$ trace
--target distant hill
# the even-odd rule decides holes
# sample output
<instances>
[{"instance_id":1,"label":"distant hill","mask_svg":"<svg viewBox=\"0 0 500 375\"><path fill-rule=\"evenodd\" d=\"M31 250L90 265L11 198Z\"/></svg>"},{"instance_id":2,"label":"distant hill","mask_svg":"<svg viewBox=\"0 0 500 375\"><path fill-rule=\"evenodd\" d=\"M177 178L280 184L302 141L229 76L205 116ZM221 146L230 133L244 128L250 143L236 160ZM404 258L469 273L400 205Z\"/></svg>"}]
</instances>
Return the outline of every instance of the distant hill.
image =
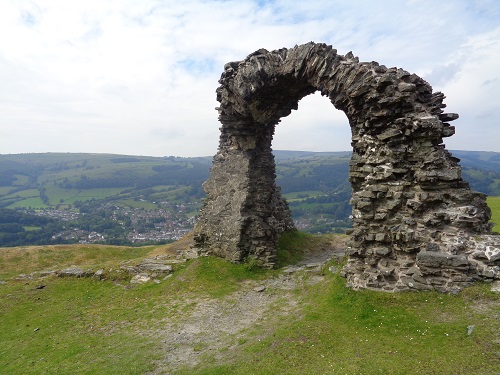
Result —
<instances>
[{"instance_id":1,"label":"distant hill","mask_svg":"<svg viewBox=\"0 0 500 375\"><path fill-rule=\"evenodd\" d=\"M211 158L201 158L153 157L101 154L44 153L46 154L37 154L0 155L0 207L13 208L24 208L31 207L35 209L71 205L78 201L111 198L118 200L132 199L143 194L143 190L155 188L156 199L170 199L183 188L196 189L191 195L196 196L200 191L201 184L208 176Z\"/></svg>"},{"instance_id":2,"label":"distant hill","mask_svg":"<svg viewBox=\"0 0 500 375\"><path fill-rule=\"evenodd\" d=\"M495 152L475 151L469 151L451 150L450 152L456 157L460 158L460 163L463 168L467 169L471 168L474 169L485 170L489 171L500 172L500 153Z\"/></svg>"},{"instance_id":3,"label":"distant hill","mask_svg":"<svg viewBox=\"0 0 500 375\"><path fill-rule=\"evenodd\" d=\"M479 151L467 151L451 150L452 154L460 159L460 164L463 170L463 178L470 183L473 190L479 191L491 196L500 196L500 153Z\"/></svg>"},{"instance_id":4,"label":"distant hill","mask_svg":"<svg viewBox=\"0 0 500 375\"><path fill-rule=\"evenodd\" d=\"M500 196L500 153L496 152L452 150L451 150L452 155L460 159L460 164L462 167L464 179L469 182L473 190L482 192L491 196ZM321 163L328 161L338 160L340 169L342 163L348 164L351 155L351 151L335 152L318 152L278 150L274 152L279 171L281 165L285 164L288 166L295 165L299 165L301 161L312 163ZM278 172L278 182L280 177Z\"/></svg>"},{"instance_id":5,"label":"distant hill","mask_svg":"<svg viewBox=\"0 0 500 375\"><path fill-rule=\"evenodd\" d=\"M0 209L15 209L27 214L34 213L47 215L52 219L74 221L72 232L63 234L51 220L52 235L65 241L72 238L81 242L83 234L76 234L76 229L86 228L84 234L100 239L113 237L116 244L131 241L153 241L169 238L152 233L159 228L161 223L185 230L192 228L193 219L199 210L204 193L201 185L208 177L213 157L154 157L106 154L64 153L44 153L40 154L24 154L0 155ZM274 153L277 165L277 182L289 203L297 226L301 229L312 232L342 232L351 225L349 219L351 211L349 204L351 189L348 180L348 168L351 152L319 152L276 150ZM461 159L464 179L470 182L472 188L492 196L500 196L500 153L471 151L451 151L455 156ZM12 232L22 223L34 220L24 216L14 226L0 219L0 223L11 232L3 238L48 238L46 232L43 237L36 233L42 227L35 225L21 225L25 232L21 237ZM131 217L130 211L146 210L149 214ZM2 246L2 232L0 227L0 246ZM75 221L78 213L85 214ZM137 233L131 240L130 232Z\"/></svg>"}]
</instances>

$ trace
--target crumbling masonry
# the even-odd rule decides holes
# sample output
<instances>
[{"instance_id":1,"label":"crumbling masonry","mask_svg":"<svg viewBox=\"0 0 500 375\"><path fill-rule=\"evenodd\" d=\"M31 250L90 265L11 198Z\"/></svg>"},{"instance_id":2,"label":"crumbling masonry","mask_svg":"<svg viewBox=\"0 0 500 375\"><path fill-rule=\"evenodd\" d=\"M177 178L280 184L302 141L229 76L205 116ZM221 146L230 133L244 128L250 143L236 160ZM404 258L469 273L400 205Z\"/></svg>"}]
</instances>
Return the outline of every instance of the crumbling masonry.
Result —
<instances>
[{"instance_id":1,"label":"crumbling masonry","mask_svg":"<svg viewBox=\"0 0 500 375\"><path fill-rule=\"evenodd\" d=\"M452 136L456 130L449 123L459 117L456 113L443 113L443 93L433 93L430 85L418 76L397 68L388 68L375 62L361 62L350 53L342 57L329 45L312 43L269 52L262 49L251 54L244 61L226 63L217 92L219 119L222 124L218 151L214 158L210 176L204 185L206 199L195 227L195 246L202 252L210 253L237 262L256 257L264 266L272 267L276 259L276 243L282 232L293 228L290 212L275 183L275 164L271 147L275 126L295 109L302 98L317 91L329 98L333 106L346 114L351 128L353 152L349 177L352 187L353 227L347 249L349 260L342 272L350 287L388 290L433 289L447 292L457 290L480 278L499 278L500 247L496 236L477 236L489 233L490 211L485 202L485 195L471 191L467 182L463 181L458 160L445 149L442 138Z\"/></svg>"}]
</instances>

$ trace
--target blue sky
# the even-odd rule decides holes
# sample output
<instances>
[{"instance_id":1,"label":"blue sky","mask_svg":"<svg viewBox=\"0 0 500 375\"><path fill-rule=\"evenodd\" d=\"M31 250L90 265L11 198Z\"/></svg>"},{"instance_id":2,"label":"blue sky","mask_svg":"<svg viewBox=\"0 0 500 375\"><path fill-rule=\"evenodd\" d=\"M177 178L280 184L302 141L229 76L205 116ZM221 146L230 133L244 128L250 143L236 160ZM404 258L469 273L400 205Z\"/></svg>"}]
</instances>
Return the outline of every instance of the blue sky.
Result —
<instances>
[{"instance_id":1,"label":"blue sky","mask_svg":"<svg viewBox=\"0 0 500 375\"><path fill-rule=\"evenodd\" d=\"M445 140L448 149L500 151L500 1L494 0L379 0L298 1L290 0L263 1L163 0L29 0L0 0L0 153L53 152L86 152L162 156L166 155L193 156L213 155L217 150L220 124L217 119L215 91L224 63L241 59L259 48L271 50L312 41L330 44L342 54L351 51L363 61L376 61L389 67L396 66L417 74L446 95L447 111L459 113L461 118L454 122L457 134ZM337 151L350 150L350 130L344 114L334 109L327 99L316 94L304 98L295 111L278 125L273 144L274 149Z\"/></svg>"}]
</instances>

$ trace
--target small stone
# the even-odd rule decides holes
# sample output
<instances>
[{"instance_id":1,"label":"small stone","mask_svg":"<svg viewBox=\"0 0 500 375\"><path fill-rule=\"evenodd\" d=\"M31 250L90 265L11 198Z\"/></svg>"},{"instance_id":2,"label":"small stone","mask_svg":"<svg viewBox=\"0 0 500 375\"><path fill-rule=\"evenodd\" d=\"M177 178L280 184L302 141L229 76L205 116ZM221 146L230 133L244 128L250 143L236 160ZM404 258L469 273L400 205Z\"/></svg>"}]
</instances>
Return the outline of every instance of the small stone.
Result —
<instances>
[{"instance_id":1,"label":"small stone","mask_svg":"<svg viewBox=\"0 0 500 375\"><path fill-rule=\"evenodd\" d=\"M82 268L76 267L70 267L59 271L57 274L60 277L80 277L84 276L85 272Z\"/></svg>"},{"instance_id":2,"label":"small stone","mask_svg":"<svg viewBox=\"0 0 500 375\"><path fill-rule=\"evenodd\" d=\"M414 84L401 82L401 83L398 84L398 88L400 92L413 92L416 90L416 86Z\"/></svg>"},{"instance_id":3,"label":"small stone","mask_svg":"<svg viewBox=\"0 0 500 375\"><path fill-rule=\"evenodd\" d=\"M140 284L145 283L151 280L151 278L149 275L145 274L136 274L130 281L130 283L135 284Z\"/></svg>"},{"instance_id":4,"label":"small stone","mask_svg":"<svg viewBox=\"0 0 500 375\"><path fill-rule=\"evenodd\" d=\"M167 265L159 262L148 261L145 259L142 263L135 267L138 270L142 272L146 271L147 272L153 272L161 274L167 274L172 272L173 271L173 267L171 265Z\"/></svg>"},{"instance_id":5,"label":"small stone","mask_svg":"<svg viewBox=\"0 0 500 375\"><path fill-rule=\"evenodd\" d=\"M472 333L475 327L475 325L469 325L467 328L467 334L470 336Z\"/></svg>"},{"instance_id":6,"label":"small stone","mask_svg":"<svg viewBox=\"0 0 500 375\"><path fill-rule=\"evenodd\" d=\"M263 292L267 289L266 288L265 286L258 286L252 289L256 292Z\"/></svg>"},{"instance_id":7,"label":"small stone","mask_svg":"<svg viewBox=\"0 0 500 375\"><path fill-rule=\"evenodd\" d=\"M453 121L459 118L459 115L455 113L443 113L439 115L440 120L444 122Z\"/></svg>"},{"instance_id":8,"label":"small stone","mask_svg":"<svg viewBox=\"0 0 500 375\"><path fill-rule=\"evenodd\" d=\"M491 286L491 291L494 292L500 292L500 281L496 280L498 281L494 281Z\"/></svg>"},{"instance_id":9,"label":"small stone","mask_svg":"<svg viewBox=\"0 0 500 375\"><path fill-rule=\"evenodd\" d=\"M281 271L286 274L290 274L304 269L302 268L304 267L290 266L286 268Z\"/></svg>"},{"instance_id":10,"label":"small stone","mask_svg":"<svg viewBox=\"0 0 500 375\"><path fill-rule=\"evenodd\" d=\"M102 269L97 270L94 274L94 277L101 279L104 273L104 270Z\"/></svg>"}]
</instances>

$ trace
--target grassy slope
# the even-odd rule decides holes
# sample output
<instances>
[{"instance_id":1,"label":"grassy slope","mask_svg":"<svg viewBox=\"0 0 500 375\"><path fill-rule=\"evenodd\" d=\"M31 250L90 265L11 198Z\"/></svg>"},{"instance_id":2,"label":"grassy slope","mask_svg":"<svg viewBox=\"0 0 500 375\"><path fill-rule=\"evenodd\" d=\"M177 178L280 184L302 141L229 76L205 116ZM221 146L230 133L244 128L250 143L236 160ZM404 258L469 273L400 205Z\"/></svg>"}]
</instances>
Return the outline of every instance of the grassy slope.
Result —
<instances>
[{"instance_id":1,"label":"grassy slope","mask_svg":"<svg viewBox=\"0 0 500 375\"><path fill-rule=\"evenodd\" d=\"M74 264L96 268L103 264L106 270L115 269L124 261L165 253L175 249L174 245L143 248L123 248L107 246L81 246L35 247L0 249L1 279L8 281L0 286L0 366L4 374L70 373L75 374L138 374L154 370L156 360L163 358L161 338L158 333L165 324L181 324L183 316L197 301L218 300L242 289L250 280L261 280L275 277L280 271L251 271L249 265L234 265L215 258L201 258L176 267L173 277L158 284L150 283L129 288L126 280L63 279L59 278L15 281L11 278L21 272L29 273L55 265L62 267ZM308 280L319 275L303 274L303 283L291 295L297 302L297 314L286 315L270 321L263 318L260 323L229 347L221 347L219 353L207 354L199 367L179 369L177 373L194 374L271 374L277 372L291 374L355 373L372 374L384 373L443 374L496 374L500 365L498 337L500 296L489 291L489 285L478 285L455 296L426 292L391 294L346 289L342 277L327 271L319 284L312 285ZM285 238L282 244L282 264L297 260L293 250L321 246L326 237L299 234ZM469 336L466 329L475 324L474 332ZM278 289L269 289L265 293L284 293Z\"/></svg>"},{"instance_id":2,"label":"grassy slope","mask_svg":"<svg viewBox=\"0 0 500 375\"><path fill-rule=\"evenodd\" d=\"M488 197L487 199L487 203L488 205L492 211L492 215L491 222L495 223L495 225L492 230L495 232L500 232L500 197Z\"/></svg>"},{"instance_id":3,"label":"grassy slope","mask_svg":"<svg viewBox=\"0 0 500 375\"><path fill-rule=\"evenodd\" d=\"M326 282L304 290L302 297L304 316L298 320L284 320L263 338L250 341L232 355L236 358L232 363L221 365L216 363L200 366L197 370L187 369L182 374L273 374L279 369L288 374L324 374L328 373L361 374L467 374L475 373L496 374L500 364L498 356L499 345L492 342L499 337L493 333L500 328L497 320L484 313L479 313L472 307L476 303L490 303L494 299L498 307L498 297L487 291L485 285L471 288L458 297L440 295L436 293L417 293L389 294L367 291L354 291L346 289L342 279L333 275ZM467 326L476 324L474 335L467 336Z\"/></svg>"}]
</instances>

